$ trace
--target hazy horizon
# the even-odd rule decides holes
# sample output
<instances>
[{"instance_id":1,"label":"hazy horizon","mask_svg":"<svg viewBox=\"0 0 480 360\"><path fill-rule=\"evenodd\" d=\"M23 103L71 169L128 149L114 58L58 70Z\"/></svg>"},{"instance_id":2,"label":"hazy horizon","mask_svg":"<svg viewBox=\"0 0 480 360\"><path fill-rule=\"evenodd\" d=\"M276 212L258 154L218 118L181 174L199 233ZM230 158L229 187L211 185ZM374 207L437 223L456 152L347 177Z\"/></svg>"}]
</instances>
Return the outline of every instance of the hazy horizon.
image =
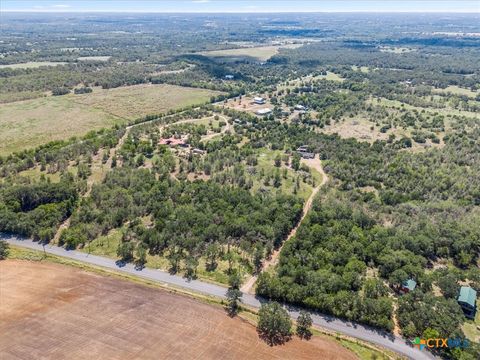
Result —
<instances>
[{"instance_id":1,"label":"hazy horizon","mask_svg":"<svg viewBox=\"0 0 480 360\"><path fill-rule=\"evenodd\" d=\"M60 13L88 13L92 12L109 13L224 13L355 13L452 13L480 14L480 2L468 0L454 1L433 1L424 0L418 1L408 0L400 1L394 0L388 1L368 0L346 1L342 0L336 1L314 1L302 0L298 1L244 0L233 1L219 0L191 0L135 1L127 0L111 2L107 1L42 0L38 1L24 0L3 0L0 6L2 12Z\"/></svg>"}]
</instances>

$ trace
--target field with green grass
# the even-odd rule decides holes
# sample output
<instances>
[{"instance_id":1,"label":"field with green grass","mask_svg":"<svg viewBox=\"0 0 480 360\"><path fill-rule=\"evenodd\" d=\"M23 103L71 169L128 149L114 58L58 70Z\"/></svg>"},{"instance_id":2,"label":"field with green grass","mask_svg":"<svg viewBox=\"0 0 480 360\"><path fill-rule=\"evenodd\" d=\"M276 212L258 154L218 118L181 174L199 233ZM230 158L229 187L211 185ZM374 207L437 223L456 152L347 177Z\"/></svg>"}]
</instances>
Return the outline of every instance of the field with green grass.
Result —
<instances>
[{"instance_id":1,"label":"field with green grass","mask_svg":"<svg viewBox=\"0 0 480 360\"><path fill-rule=\"evenodd\" d=\"M38 68L44 66L54 66L68 64L64 62L51 62L45 61L47 62L31 62L14 64L2 65L0 65L0 69L8 68L11 69L25 69Z\"/></svg>"},{"instance_id":2,"label":"field with green grass","mask_svg":"<svg viewBox=\"0 0 480 360\"><path fill-rule=\"evenodd\" d=\"M449 86L444 89L435 89L434 92L439 93L446 94L450 93L456 95L462 95L467 96L471 98L475 98L479 93L479 92L472 91L472 90L451 85L452 86Z\"/></svg>"},{"instance_id":3,"label":"field with green grass","mask_svg":"<svg viewBox=\"0 0 480 360\"><path fill-rule=\"evenodd\" d=\"M4 104L0 104L0 154L4 155L12 152L34 147L54 140L67 139L73 136L81 136L89 131L111 126L151 114L156 114L183 107L208 102L211 96L220 92L169 85L137 85L106 90L97 88L91 93L80 95L69 94L64 96L53 96Z\"/></svg>"},{"instance_id":4,"label":"field with green grass","mask_svg":"<svg viewBox=\"0 0 480 360\"><path fill-rule=\"evenodd\" d=\"M106 89L95 88L93 92L88 94L77 95L73 97L74 101L79 104L95 108L118 117L130 120L152 114L165 112L172 109L176 109L192 105L201 104L209 101L211 96L219 95L220 92L203 89L191 88L163 84L161 85L149 85L137 85L104 90Z\"/></svg>"}]
</instances>

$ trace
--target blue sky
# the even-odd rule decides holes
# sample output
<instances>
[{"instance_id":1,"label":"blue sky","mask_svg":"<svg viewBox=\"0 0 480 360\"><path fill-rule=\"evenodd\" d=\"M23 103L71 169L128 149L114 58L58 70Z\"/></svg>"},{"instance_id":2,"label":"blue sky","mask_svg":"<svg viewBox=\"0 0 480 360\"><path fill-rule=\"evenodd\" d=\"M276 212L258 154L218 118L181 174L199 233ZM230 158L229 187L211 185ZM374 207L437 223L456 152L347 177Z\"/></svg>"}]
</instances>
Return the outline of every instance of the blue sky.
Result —
<instances>
[{"instance_id":1,"label":"blue sky","mask_svg":"<svg viewBox=\"0 0 480 360\"><path fill-rule=\"evenodd\" d=\"M349 0L233 0L105 0L0 0L0 10L5 11L15 11L72 12L101 11L140 12L348 12L355 11L388 12L461 12L480 13L480 0L452 0L448 1L422 0Z\"/></svg>"}]
</instances>

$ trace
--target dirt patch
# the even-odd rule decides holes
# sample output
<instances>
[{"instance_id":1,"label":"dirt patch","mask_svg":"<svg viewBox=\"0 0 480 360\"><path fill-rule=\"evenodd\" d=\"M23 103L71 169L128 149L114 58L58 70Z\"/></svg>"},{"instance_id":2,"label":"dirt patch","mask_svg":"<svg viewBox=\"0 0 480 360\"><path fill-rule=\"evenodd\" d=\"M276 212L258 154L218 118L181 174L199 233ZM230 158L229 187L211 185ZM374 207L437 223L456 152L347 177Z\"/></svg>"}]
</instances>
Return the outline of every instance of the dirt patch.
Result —
<instances>
[{"instance_id":1,"label":"dirt patch","mask_svg":"<svg viewBox=\"0 0 480 360\"><path fill-rule=\"evenodd\" d=\"M126 281L97 275L57 264L9 260L0 262L0 352L2 360L13 359L158 359L166 358L195 359L229 358L227 359L356 359L355 355L335 342L316 336L309 342L294 339L283 346L270 347L259 339L253 326L243 320L229 318L221 308L204 304L192 299Z\"/></svg>"},{"instance_id":2,"label":"dirt patch","mask_svg":"<svg viewBox=\"0 0 480 360\"><path fill-rule=\"evenodd\" d=\"M382 133L375 129L373 131L371 128L373 124L366 121L346 120L347 121L338 122L331 126L327 126L323 132L328 134L332 134L337 133L340 137L345 138L354 138L360 141L364 141L372 143L377 140L387 140L389 134L385 133Z\"/></svg>"},{"instance_id":3,"label":"dirt patch","mask_svg":"<svg viewBox=\"0 0 480 360\"><path fill-rule=\"evenodd\" d=\"M225 103L220 103L216 105L218 105L239 111L242 111L249 112L255 115L256 111L268 108L273 110L273 106L266 98L265 104L258 104L254 103L253 97L244 96L240 99L238 98L229 100Z\"/></svg>"}]
</instances>

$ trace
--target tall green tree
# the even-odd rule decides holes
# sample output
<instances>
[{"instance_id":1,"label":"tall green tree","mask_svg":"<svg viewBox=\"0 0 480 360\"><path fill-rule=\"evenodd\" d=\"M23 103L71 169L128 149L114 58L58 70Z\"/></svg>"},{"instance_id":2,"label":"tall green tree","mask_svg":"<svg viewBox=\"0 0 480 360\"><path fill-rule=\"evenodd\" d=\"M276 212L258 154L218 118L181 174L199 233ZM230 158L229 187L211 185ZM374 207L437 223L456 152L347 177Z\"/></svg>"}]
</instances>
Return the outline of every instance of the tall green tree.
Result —
<instances>
[{"instance_id":1,"label":"tall green tree","mask_svg":"<svg viewBox=\"0 0 480 360\"><path fill-rule=\"evenodd\" d=\"M291 332L292 322L288 313L278 302L270 302L262 305L259 311L259 322L258 320L257 330L261 338L271 345L283 344L291 338Z\"/></svg>"},{"instance_id":2,"label":"tall green tree","mask_svg":"<svg viewBox=\"0 0 480 360\"><path fill-rule=\"evenodd\" d=\"M226 309L229 316L233 317L237 315L239 310L239 303L242 296L242 292L238 289L241 283L241 279L237 272L233 272L229 278L229 287L226 294L227 300L227 307Z\"/></svg>"},{"instance_id":3,"label":"tall green tree","mask_svg":"<svg viewBox=\"0 0 480 360\"><path fill-rule=\"evenodd\" d=\"M297 319L297 325L296 332L299 337L308 340L312 336L311 327L313 322L311 316L308 312L304 311L301 311Z\"/></svg>"}]
</instances>

